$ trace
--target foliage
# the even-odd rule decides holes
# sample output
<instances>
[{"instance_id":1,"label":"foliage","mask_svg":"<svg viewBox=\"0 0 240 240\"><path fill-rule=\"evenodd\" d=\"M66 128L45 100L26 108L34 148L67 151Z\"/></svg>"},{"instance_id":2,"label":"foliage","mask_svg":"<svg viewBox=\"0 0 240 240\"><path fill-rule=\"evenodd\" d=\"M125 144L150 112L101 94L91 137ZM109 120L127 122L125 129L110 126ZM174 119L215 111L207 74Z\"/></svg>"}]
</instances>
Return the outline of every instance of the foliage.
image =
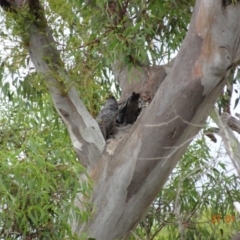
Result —
<instances>
[{"instance_id":1,"label":"foliage","mask_svg":"<svg viewBox=\"0 0 240 240\"><path fill-rule=\"evenodd\" d=\"M163 189L158 195L150 208L147 215L139 225L136 230L135 235L132 239L154 239L156 240L167 239L229 239L232 235L240 226L232 203L240 198L239 180L234 173L229 174L226 162L218 159L213 159L204 139L200 135L197 140L193 142L185 153Z\"/></svg>"},{"instance_id":2,"label":"foliage","mask_svg":"<svg viewBox=\"0 0 240 240\"><path fill-rule=\"evenodd\" d=\"M51 0L43 2L48 23L52 28L54 36L64 64L70 75L70 85L74 84L80 92L83 100L88 99L91 103L94 98L98 103L100 98L113 90L112 85L119 91L118 82L113 82L110 68L110 64L118 59L125 62L130 67L137 64L144 64L149 61L152 64L156 64L171 56L179 47L186 33L187 27L189 22L194 1L190 1L182 0L177 2L168 0L162 1L151 1L147 2L143 0L119 2L119 6L113 6L107 1L88 1L76 1ZM10 45L4 47L9 50L8 55L3 60L7 69L11 72L17 72L21 67L28 68L32 66L25 49L25 43L19 39L19 35L25 38L21 32L26 32L27 26L21 23L22 19L26 14L23 9L23 16L19 15L19 19L15 20L9 16L4 21L7 30L2 30L0 37L7 40L3 42L10 41ZM120 18L116 19L116 11L121 11ZM129 18L124 17L126 11L129 13ZM91 109L92 105L87 102L87 106ZM94 94L92 89L95 89Z\"/></svg>"},{"instance_id":3,"label":"foliage","mask_svg":"<svg viewBox=\"0 0 240 240\"><path fill-rule=\"evenodd\" d=\"M43 76L36 74L26 51L28 36L24 35L28 26L24 25L23 17L13 18L11 13L1 23L0 37L6 53L1 53L0 112L0 160L0 238L6 238L57 239L74 238L67 223L70 210L79 215L80 221L86 221L89 216L90 205L80 210L73 207L73 200L79 191L87 198L91 191L90 181L79 181L80 176L85 174L85 170L78 163L65 129L57 115L47 92ZM74 85L79 92L84 103L92 115L96 116L105 97L111 92L118 96L121 91L111 72L111 63L120 60L130 67L141 65L156 65L172 58L178 49L186 33L195 1L152 0L118 1L117 6L108 1L47 0L42 1L48 23L52 28L54 38L70 80L67 87ZM228 235L230 231L226 231L226 223L222 222L218 225L212 223L212 216L218 214L222 216L235 215L231 203L239 197L239 180L233 175L227 176L225 163L220 163L217 168L204 140L200 137L189 148L150 208L148 214L138 226L132 238L161 239L177 239L184 235L185 239L219 239ZM218 100L223 107L225 98ZM223 228L223 233L217 229ZM231 227L236 227L234 222Z\"/></svg>"},{"instance_id":4,"label":"foliage","mask_svg":"<svg viewBox=\"0 0 240 240\"><path fill-rule=\"evenodd\" d=\"M0 204L1 208L0 213L0 238L7 239L37 239L64 239L68 236L73 239L68 223L69 215L70 210L79 215L80 221L86 221L89 215L87 205L85 210L74 209L73 200L78 192L88 197L91 190L91 186L88 181L79 183L80 174L84 174L85 170L79 165L67 134L60 120L57 116L48 95L44 94L37 94L37 100L43 105L41 109L37 102L25 100L15 93L11 92L10 101L1 98L0 121L0 144L1 148L0 155Z\"/></svg>"}]
</instances>

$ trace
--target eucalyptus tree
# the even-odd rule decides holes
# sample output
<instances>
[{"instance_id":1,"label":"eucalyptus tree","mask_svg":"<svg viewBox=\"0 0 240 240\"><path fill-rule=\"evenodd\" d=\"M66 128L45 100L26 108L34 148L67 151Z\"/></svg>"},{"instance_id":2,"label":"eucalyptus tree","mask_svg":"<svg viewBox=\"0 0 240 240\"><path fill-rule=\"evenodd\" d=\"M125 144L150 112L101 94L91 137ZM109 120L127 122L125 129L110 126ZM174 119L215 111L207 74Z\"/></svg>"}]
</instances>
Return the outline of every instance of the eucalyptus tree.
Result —
<instances>
[{"instance_id":1,"label":"eucalyptus tree","mask_svg":"<svg viewBox=\"0 0 240 240\"><path fill-rule=\"evenodd\" d=\"M92 191L86 195L83 189L78 193L72 180L73 196L77 195L74 201L75 206L92 213L88 221L82 222L76 215L69 219L71 230L78 236L86 235L96 239L120 239L127 237L141 219L154 199L161 189L188 146L199 131L204 127L205 121L222 92L228 78L238 61L240 50L239 35L240 25L239 16L240 4L236 1L205 0L189 1L72 1L6 0L0 2L3 8L7 33L2 31L2 37L12 40L15 51L10 62L6 60L2 66L10 70L33 64L36 75L30 72L24 81L16 83L16 93L28 99L27 104L39 93L43 98L48 90L57 113L65 125L75 154L86 171L85 175L81 167L76 174L82 182L86 173L92 181ZM119 102L125 102L134 92L139 94L143 107L135 123L128 128L119 128L112 139L105 140L95 119L103 95L110 91L112 81L120 96ZM1 82L3 92L11 98L7 82ZM165 58L172 61L164 65ZM177 50L177 57L171 59ZM23 57L16 61L16 55ZM48 108L45 103L39 107Z\"/></svg>"}]
</instances>

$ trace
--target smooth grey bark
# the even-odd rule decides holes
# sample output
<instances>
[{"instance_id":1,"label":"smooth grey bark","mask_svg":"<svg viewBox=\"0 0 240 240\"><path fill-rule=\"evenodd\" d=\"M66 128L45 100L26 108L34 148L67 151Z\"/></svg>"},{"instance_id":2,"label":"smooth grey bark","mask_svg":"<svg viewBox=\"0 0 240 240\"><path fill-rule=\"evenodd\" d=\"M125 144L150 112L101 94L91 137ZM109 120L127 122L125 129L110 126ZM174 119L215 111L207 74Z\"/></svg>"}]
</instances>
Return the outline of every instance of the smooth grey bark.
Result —
<instances>
[{"instance_id":1,"label":"smooth grey bark","mask_svg":"<svg viewBox=\"0 0 240 240\"><path fill-rule=\"evenodd\" d=\"M106 145L96 122L87 111L74 88L65 91L64 81L68 82L68 76L60 57L55 47L51 32L47 24L39 26L36 22L31 24L28 31L30 37L28 50L37 71L44 75L51 95L56 108L67 128L75 150L81 162L87 169L94 182L93 194L91 200L93 204L92 217L88 223L82 225L75 220L72 224L72 229L80 236L84 231L91 237L100 240L122 239L127 236L140 220L155 197L161 189L175 166L193 138L204 125L205 121L222 90L232 65L239 58L240 50L240 3L229 5L223 8L221 0L197 0L187 35L170 71L166 66L144 67L129 72L127 67L116 64L113 68L116 77L123 89L123 99L132 91L140 91L142 95L149 91L143 89L149 87L152 100L149 106L139 117L136 122L126 134L112 141ZM140 85L127 80L137 74L140 79ZM43 12L37 10L37 17L44 18ZM38 1L29 0L29 4L37 5ZM77 206L82 206L81 202L76 200ZM36 15L36 7L32 13ZM149 80L154 80L149 86Z\"/></svg>"},{"instance_id":2,"label":"smooth grey bark","mask_svg":"<svg viewBox=\"0 0 240 240\"><path fill-rule=\"evenodd\" d=\"M91 169L101 157L105 142L98 125L86 108L79 97L75 88L70 86L69 90L64 83L68 83L69 79L68 75L60 58L60 55L56 48L52 33L46 22L44 15L39 15L37 21L41 21L41 25L34 21L27 29L29 36L29 42L27 46L32 63L33 62L37 72L41 73L45 77L48 88L53 100L56 109L66 126L72 142L74 149L78 156L81 162L86 168ZM37 10L42 11L41 7L38 1L29 0L30 10L34 11Z\"/></svg>"},{"instance_id":3,"label":"smooth grey bark","mask_svg":"<svg viewBox=\"0 0 240 240\"><path fill-rule=\"evenodd\" d=\"M188 33L176 58L172 70L162 83L150 105L140 117L127 135L116 148L114 154L110 156L105 155L98 173L94 179L97 190L94 195L93 200L96 210L91 222L84 228L91 236L97 239L120 239L128 234L140 220L147 208L166 181L170 173L193 138L202 127L213 106L221 92L232 64L239 58L239 43L240 17L238 13L240 4L230 5L226 8L222 8L222 1L197 1Z\"/></svg>"}]
</instances>

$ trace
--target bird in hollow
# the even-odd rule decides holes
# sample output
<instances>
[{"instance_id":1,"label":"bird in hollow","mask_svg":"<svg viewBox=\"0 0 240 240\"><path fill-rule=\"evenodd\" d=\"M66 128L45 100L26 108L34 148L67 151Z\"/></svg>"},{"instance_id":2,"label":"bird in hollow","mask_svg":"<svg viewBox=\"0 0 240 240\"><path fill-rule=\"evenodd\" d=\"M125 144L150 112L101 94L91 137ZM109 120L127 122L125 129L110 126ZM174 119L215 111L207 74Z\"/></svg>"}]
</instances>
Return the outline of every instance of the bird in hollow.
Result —
<instances>
[{"instance_id":1,"label":"bird in hollow","mask_svg":"<svg viewBox=\"0 0 240 240\"><path fill-rule=\"evenodd\" d=\"M116 119L118 112L118 104L114 96L109 96L111 97L108 97L103 107L100 111L96 118L102 133L106 141L108 139L110 135L114 133L115 127Z\"/></svg>"},{"instance_id":2,"label":"bird in hollow","mask_svg":"<svg viewBox=\"0 0 240 240\"><path fill-rule=\"evenodd\" d=\"M133 92L131 96L125 102L121 104L119 109L117 119L117 123L122 124L131 124L135 122L138 116L140 111L139 104L139 100L140 94Z\"/></svg>"}]
</instances>

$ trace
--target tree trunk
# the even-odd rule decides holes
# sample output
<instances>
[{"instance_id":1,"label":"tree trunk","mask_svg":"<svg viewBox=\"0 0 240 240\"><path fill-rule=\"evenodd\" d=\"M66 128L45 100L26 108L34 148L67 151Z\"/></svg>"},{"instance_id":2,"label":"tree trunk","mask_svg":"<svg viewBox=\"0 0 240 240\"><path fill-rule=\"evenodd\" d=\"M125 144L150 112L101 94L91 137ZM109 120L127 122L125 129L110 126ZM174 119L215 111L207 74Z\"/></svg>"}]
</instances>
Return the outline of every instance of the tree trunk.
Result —
<instances>
[{"instance_id":1,"label":"tree trunk","mask_svg":"<svg viewBox=\"0 0 240 240\"><path fill-rule=\"evenodd\" d=\"M39 25L39 21L32 23L28 30L30 37L28 47L29 53L37 71L44 74L56 108L67 128L75 150L81 162L87 169L89 174L93 179L94 185L92 198L93 206L91 221L81 226L76 219L72 224L72 229L79 235L86 231L88 236L100 240L122 239L127 236L140 220L155 197L161 189L184 152L192 140L204 125L207 118L222 90L233 63L239 58L240 48L240 3L223 6L223 1L217 0L197 0L187 35L184 40L170 72L167 70L167 66L147 67L132 69L130 73L128 68L118 63L113 66L114 73L123 90L123 98L128 96L131 91L140 92L142 97L151 89L151 102L145 111L141 113L136 122L125 135L118 134L110 143L105 144L104 139L96 122L88 112L73 87L65 92L64 82L68 82L68 76L64 68L54 44L49 27L45 24ZM42 22L46 21L37 0L29 0L30 10ZM139 76L140 83L128 82L129 75L134 80L135 76ZM76 205L81 206L81 202L76 200Z\"/></svg>"},{"instance_id":2,"label":"tree trunk","mask_svg":"<svg viewBox=\"0 0 240 240\"><path fill-rule=\"evenodd\" d=\"M160 79L161 84L149 107L140 116L130 131L117 145L114 152L109 153L110 143L102 158L100 165L94 172L93 178L95 183L94 188L93 200L94 207L92 220L85 226L81 228L76 224L75 231L79 233L85 231L92 237L98 240L111 239L121 239L129 234L140 220L155 197L161 189L175 166L193 138L204 125L207 117L211 111L215 102L221 93L232 64L238 59L240 51L239 45L240 19L238 12L240 8L240 4L230 5L224 8L221 1L198 0L196 4L187 35L176 58L172 69L165 79ZM125 77L121 83L128 82ZM123 77L124 71L120 68L121 72ZM142 76L145 71L140 71ZM126 76L132 76L129 72Z\"/></svg>"}]
</instances>

